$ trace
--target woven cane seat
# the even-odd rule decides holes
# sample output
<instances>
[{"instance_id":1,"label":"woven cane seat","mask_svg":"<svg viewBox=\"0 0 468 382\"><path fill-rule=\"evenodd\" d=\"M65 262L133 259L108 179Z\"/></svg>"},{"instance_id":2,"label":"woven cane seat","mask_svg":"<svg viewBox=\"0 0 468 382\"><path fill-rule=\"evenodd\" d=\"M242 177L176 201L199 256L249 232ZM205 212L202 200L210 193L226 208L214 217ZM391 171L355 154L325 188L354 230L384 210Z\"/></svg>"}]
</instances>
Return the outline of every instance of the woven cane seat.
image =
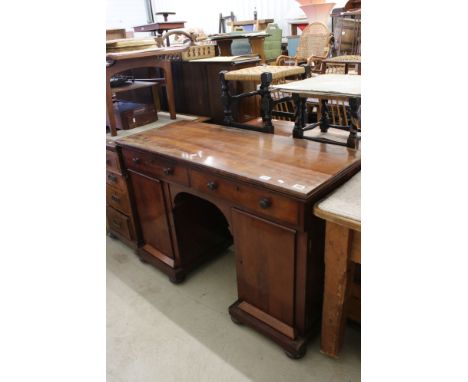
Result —
<instances>
[{"instance_id":1,"label":"woven cane seat","mask_svg":"<svg viewBox=\"0 0 468 382\"><path fill-rule=\"evenodd\" d=\"M338 56L331 58L327 59L326 62L331 63L354 63L361 62L361 56L359 55L341 55L343 56Z\"/></svg>"},{"instance_id":2,"label":"woven cane seat","mask_svg":"<svg viewBox=\"0 0 468 382\"><path fill-rule=\"evenodd\" d=\"M227 72L225 75L225 80L242 81L251 81L260 82L261 78L261 74L267 72L272 74L273 80L283 79L289 76L303 74L305 71L304 67L296 66L271 66L266 65L262 66L256 66Z\"/></svg>"}]
</instances>

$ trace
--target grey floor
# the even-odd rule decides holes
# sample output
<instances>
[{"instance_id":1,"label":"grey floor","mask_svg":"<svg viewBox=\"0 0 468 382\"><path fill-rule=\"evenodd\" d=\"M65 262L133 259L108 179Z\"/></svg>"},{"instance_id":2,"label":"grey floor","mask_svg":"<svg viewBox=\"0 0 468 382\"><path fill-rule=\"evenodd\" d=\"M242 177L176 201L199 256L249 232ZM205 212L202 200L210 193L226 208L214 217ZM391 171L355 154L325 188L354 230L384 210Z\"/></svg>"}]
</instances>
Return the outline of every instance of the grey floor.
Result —
<instances>
[{"instance_id":1,"label":"grey floor","mask_svg":"<svg viewBox=\"0 0 468 382\"><path fill-rule=\"evenodd\" d=\"M360 332L352 327L347 328L344 347L339 361L331 359L319 353L319 337L309 344L306 356L300 360L290 360L277 345L249 328L233 324L227 311L228 306L236 300L236 287L234 253L230 250L195 271L181 285L173 285L164 274L151 266L141 263L132 250L116 240L107 237L107 381L143 382L150 381L204 382L217 381L299 381L354 382L360 380Z\"/></svg>"}]
</instances>

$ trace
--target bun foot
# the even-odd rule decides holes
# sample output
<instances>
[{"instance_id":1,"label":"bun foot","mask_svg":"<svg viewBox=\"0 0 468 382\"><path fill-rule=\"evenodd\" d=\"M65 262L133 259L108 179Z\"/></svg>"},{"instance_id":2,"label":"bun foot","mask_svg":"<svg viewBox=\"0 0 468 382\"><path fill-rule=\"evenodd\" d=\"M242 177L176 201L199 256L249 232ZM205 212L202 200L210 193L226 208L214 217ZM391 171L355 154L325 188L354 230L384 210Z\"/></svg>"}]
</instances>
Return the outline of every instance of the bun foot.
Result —
<instances>
[{"instance_id":1,"label":"bun foot","mask_svg":"<svg viewBox=\"0 0 468 382\"><path fill-rule=\"evenodd\" d=\"M170 275L169 276L169 280L174 284L179 284L183 282L185 280L186 276L184 273L175 273Z\"/></svg>"},{"instance_id":2,"label":"bun foot","mask_svg":"<svg viewBox=\"0 0 468 382\"><path fill-rule=\"evenodd\" d=\"M242 325L242 324L237 318L232 315L230 315L230 317L233 323L235 323L237 325Z\"/></svg>"},{"instance_id":3,"label":"bun foot","mask_svg":"<svg viewBox=\"0 0 468 382\"><path fill-rule=\"evenodd\" d=\"M285 353L289 358L294 359L300 359L304 357L306 353L306 346L302 346L298 351L293 352L285 351Z\"/></svg>"}]
</instances>

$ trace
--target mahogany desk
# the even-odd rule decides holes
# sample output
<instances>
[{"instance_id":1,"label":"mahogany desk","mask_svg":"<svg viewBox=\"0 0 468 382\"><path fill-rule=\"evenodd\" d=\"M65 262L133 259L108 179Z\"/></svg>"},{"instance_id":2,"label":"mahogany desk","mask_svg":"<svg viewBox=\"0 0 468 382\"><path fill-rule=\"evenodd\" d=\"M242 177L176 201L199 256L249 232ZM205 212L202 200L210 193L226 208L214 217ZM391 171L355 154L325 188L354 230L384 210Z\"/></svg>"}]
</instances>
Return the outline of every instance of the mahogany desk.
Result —
<instances>
[{"instance_id":1,"label":"mahogany desk","mask_svg":"<svg viewBox=\"0 0 468 382\"><path fill-rule=\"evenodd\" d=\"M136 213L136 227L139 244L137 253L143 261L151 263L167 274L173 283L182 281L187 273L204 260L222 251L235 242L238 300L228 308L234 322L247 325L269 337L285 349L287 356L299 358L305 354L307 341L320 320L323 289L323 268L324 222L313 215L313 204L340 185L360 170L360 153L350 148L191 121L181 121L159 128L121 138L116 141L122 155L124 171L128 177L131 203Z\"/></svg>"}]
</instances>

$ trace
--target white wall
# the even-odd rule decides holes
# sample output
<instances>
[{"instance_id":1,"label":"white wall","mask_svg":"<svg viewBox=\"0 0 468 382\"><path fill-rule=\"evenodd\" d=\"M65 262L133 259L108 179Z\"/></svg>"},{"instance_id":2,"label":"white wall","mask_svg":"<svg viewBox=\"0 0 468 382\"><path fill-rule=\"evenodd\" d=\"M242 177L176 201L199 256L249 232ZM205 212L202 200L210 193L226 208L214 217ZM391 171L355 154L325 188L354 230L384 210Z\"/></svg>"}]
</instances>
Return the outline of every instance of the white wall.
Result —
<instances>
[{"instance_id":1,"label":"white wall","mask_svg":"<svg viewBox=\"0 0 468 382\"><path fill-rule=\"evenodd\" d=\"M232 10L238 20L248 20L253 19L254 6L257 10L258 18L273 18L283 31L283 36L290 35L290 28L286 19L305 16L295 0L180 0L153 0L153 12L164 11L173 11L178 13L174 16L168 16L173 20L186 21L186 28L202 28L206 34L218 33L218 23L219 13L228 16ZM146 23L147 19L144 0L107 0L107 27L124 27L128 29L139 24ZM335 0L336 7L343 7L347 0Z\"/></svg>"}]
</instances>

